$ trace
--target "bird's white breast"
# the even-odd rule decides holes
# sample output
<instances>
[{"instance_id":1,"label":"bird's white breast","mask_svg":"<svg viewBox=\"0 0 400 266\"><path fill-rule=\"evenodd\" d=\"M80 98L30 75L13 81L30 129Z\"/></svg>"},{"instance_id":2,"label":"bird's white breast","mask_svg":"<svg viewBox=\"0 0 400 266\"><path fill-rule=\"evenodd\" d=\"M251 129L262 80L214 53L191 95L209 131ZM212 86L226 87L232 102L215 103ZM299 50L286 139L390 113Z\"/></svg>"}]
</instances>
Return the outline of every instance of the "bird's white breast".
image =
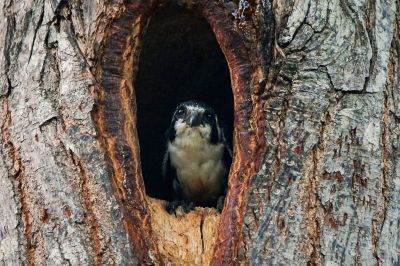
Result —
<instances>
[{"instance_id":1,"label":"bird's white breast","mask_svg":"<svg viewBox=\"0 0 400 266\"><path fill-rule=\"evenodd\" d=\"M198 127L199 128L187 128L171 142L168 144L168 148L172 165L176 170L178 179L181 185L184 197L188 199L201 201L206 200L215 200L221 192L221 186L223 185L225 176L227 171L222 159L223 157L224 147L222 143L216 144L209 143L204 137L210 129Z\"/></svg>"}]
</instances>

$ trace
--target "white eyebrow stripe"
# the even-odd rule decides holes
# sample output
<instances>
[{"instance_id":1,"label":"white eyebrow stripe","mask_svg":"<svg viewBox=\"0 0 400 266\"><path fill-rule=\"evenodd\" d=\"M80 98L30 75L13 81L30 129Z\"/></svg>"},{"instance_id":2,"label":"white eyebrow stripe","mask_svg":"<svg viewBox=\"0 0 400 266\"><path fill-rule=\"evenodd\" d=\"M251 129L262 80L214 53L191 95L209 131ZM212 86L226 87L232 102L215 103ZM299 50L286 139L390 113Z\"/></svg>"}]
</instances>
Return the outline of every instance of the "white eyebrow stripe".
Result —
<instances>
[{"instance_id":1,"label":"white eyebrow stripe","mask_svg":"<svg viewBox=\"0 0 400 266\"><path fill-rule=\"evenodd\" d=\"M187 109L191 111L192 112L203 112L206 110L202 107L196 106L187 106Z\"/></svg>"}]
</instances>

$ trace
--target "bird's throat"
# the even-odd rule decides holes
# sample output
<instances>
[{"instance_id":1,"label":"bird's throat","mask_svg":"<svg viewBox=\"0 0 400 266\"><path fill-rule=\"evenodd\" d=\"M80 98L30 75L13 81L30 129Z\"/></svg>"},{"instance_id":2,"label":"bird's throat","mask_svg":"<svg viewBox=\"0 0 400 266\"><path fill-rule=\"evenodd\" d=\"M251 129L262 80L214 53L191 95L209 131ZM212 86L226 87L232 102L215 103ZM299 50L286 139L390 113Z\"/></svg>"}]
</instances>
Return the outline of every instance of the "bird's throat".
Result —
<instances>
[{"instance_id":1,"label":"bird's throat","mask_svg":"<svg viewBox=\"0 0 400 266\"><path fill-rule=\"evenodd\" d=\"M208 143L207 136L207 132L204 131L206 130L202 130L199 128L187 128L180 135L176 137L174 141L175 145L179 146L183 148L189 148L202 149L200 148Z\"/></svg>"}]
</instances>

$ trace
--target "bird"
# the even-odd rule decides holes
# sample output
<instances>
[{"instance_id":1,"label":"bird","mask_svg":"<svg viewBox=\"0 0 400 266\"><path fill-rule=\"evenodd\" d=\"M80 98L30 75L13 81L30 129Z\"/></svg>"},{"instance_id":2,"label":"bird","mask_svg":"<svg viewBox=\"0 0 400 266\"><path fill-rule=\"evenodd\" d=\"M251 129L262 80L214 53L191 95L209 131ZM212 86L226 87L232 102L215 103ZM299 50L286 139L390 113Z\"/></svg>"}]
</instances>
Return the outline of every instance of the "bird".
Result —
<instances>
[{"instance_id":1,"label":"bird","mask_svg":"<svg viewBox=\"0 0 400 266\"><path fill-rule=\"evenodd\" d=\"M170 214L175 213L180 208L180 215L182 215L182 208L186 214L196 206L215 207L220 211L223 207L227 184L227 179L231 161L232 161L232 151L229 146L226 139L223 127L221 127L216 113L213 108L203 102L195 100L190 100L182 103L177 106L173 114L170 125L166 132L166 150L162 165L162 172L165 183L169 188L170 197L171 201L167 201L166 205L166 209Z\"/></svg>"}]
</instances>

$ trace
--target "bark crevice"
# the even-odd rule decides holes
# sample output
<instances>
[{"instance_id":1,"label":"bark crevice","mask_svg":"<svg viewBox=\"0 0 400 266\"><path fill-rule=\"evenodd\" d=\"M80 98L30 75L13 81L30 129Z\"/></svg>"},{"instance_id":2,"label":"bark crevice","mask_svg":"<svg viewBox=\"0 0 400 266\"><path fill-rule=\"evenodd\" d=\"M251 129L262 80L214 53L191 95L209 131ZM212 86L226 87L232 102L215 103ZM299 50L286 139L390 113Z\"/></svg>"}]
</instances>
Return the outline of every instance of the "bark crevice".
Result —
<instances>
[{"instance_id":1,"label":"bark crevice","mask_svg":"<svg viewBox=\"0 0 400 266\"><path fill-rule=\"evenodd\" d=\"M86 212L84 216L84 223L88 225L91 235L92 241L90 242L93 246L93 250L95 254L94 262L99 265L104 263L103 258L105 251L108 247L101 239L101 229L98 224L92 205L93 203L92 199L93 195L91 194L89 182L90 178L85 170L79 157L74 154L72 150L69 150L69 154L71 159L73 163L78 169L78 171L81 176L81 192L80 192L82 200L85 206Z\"/></svg>"},{"instance_id":2,"label":"bark crevice","mask_svg":"<svg viewBox=\"0 0 400 266\"><path fill-rule=\"evenodd\" d=\"M18 203L19 221L23 226L23 234L24 240L20 239L21 243L18 243L22 246L25 242L25 250L20 253L22 256L26 254L26 258L28 265L34 265L35 261L35 246L33 238L33 218L30 212L29 199L29 191L25 179L22 162L18 152L13 144L9 129L12 123L11 116L11 112L9 109L9 103L8 98L11 92L11 85L9 84L7 95L4 96L3 109L4 120L1 128L2 144L3 151L7 152L11 162L9 170L9 179L15 180L13 190L14 194L14 198Z\"/></svg>"},{"instance_id":3,"label":"bark crevice","mask_svg":"<svg viewBox=\"0 0 400 266\"><path fill-rule=\"evenodd\" d=\"M30 53L28 59L28 65L30 61L31 60L32 54L35 50L34 47L36 39L39 29L42 25L43 20L44 16L44 6L45 6L44 2L42 2L42 6L38 21L36 26L35 27L33 35L33 37L30 49Z\"/></svg>"}]
</instances>

